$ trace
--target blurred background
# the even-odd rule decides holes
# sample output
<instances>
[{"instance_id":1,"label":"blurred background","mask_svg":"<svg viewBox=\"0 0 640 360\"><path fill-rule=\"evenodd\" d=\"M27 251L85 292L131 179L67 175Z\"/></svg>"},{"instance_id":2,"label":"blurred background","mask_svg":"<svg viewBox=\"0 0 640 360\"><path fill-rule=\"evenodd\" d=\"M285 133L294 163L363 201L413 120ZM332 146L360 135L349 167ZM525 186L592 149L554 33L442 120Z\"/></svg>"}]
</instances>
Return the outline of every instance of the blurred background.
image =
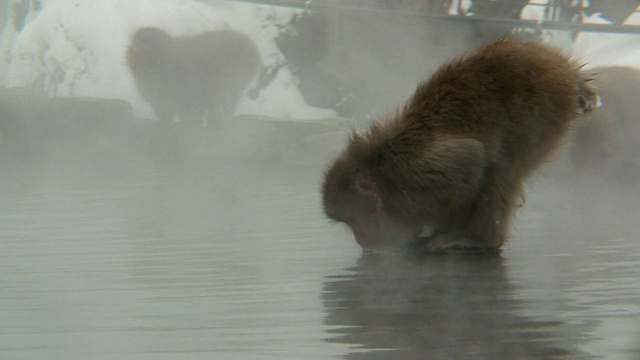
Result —
<instances>
[{"instance_id":1,"label":"blurred background","mask_svg":"<svg viewBox=\"0 0 640 360\"><path fill-rule=\"evenodd\" d=\"M7 0L0 3L0 356L4 359L432 359L592 359L640 359L640 188L640 0L235 0ZM441 256L412 262L395 255L362 254L349 230L325 220L318 192L323 170L350 136L393 111L443 62L504 35L559 47L591 72L603 104L591 114L577 119L560 152L527 183L527 195L502 254L490 256ZM232 51L190 40L200 34L226 30L247 35L255 47L258 61L249 83L234 82L242 58L223 57ZM161 28L172 41L153 49L153 42L133 44L134 35L143 27ZM147 73L131 58L138 46L151 58ZM216 63L206 72L198 66Z\"/></svg>"}]
</instances>

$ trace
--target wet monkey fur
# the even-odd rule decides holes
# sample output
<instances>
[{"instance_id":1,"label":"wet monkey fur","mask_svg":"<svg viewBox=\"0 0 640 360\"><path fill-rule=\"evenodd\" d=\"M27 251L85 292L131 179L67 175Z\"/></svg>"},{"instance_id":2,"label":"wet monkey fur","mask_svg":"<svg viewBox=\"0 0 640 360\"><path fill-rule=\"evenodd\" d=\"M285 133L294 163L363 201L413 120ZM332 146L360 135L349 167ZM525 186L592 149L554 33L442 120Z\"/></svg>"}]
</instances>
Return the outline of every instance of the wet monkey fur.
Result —
<instances>
[{"instance_id":1,"label":"wet monkey fur","mask_svg":"<svg viewBox=\"0 0 640 360\"><path fill-rule=\"evenodd\" d=\"M186 37L173 37L160 28L146 27L136 30L126 55L126 59L140 94L152 105L158 119L166 123L173 121L175 116L192 124L202 124L205 118L210 121L214 121L232 116L237 102L244 91L258 73L261 63L260 56L254 42L247 36L234 30L219 30Z\"/></svg>"},{"instance_id":2,"label":"wet monkey fur","mask_svg":"<svg viewBox=\"0 0 640 360\"><path fill-rule=\"evenodd\" d=\"M327 169L322 186L323 206L328 218L348 224L359 245L367 250L403 246L416 246L423 251L448 251L462 249L498 249L505 243L510 221L522 192L523 180L556 149L567 132L573 119L595 106L597 97L579 66L557 51L542 45L502 38L443 65L426 81L418 85L414 95L399 110L374 124L366 134L354 134L343 152ZM429 238L419 237L425 225L434 228Z\"/></svg>"}]
</instances>

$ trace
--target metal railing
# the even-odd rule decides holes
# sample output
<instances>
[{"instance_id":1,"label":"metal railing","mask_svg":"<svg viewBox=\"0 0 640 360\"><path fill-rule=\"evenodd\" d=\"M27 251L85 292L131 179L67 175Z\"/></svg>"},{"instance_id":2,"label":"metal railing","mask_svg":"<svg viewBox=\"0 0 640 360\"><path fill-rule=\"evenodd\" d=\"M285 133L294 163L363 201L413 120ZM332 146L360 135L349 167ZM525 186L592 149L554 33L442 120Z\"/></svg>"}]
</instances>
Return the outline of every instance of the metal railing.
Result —
<instances>
[{"instance_id":1,"label":"metal railing","mask_svg":"<svg viewBox=\"0 0 640 360\"><path fill-rule=\"evenodd\" d=\"M392 14L415 17L448 19L454 21L489 23L493 25L514 28L548 30L559 30L575 32L591 32L633 34L640 34L640 25L601 24L583 23L582 19L589 14L596 11L588 2L571 0L551 0L546 3L531 3L527 5L544 7L544 20L530 20L478 14L464 13L460 7L455 14L423 11L409 5L405 2L398 0L393 7L385 6L383 1L369 0L226 0L229 1L242 2L266 5L282 6L295 8L312 10L316 8L332 9L342 11L366 12ZM629 12L629 14L639 12L636 8ZM409 2L417 4L419 0ZM439 0L443 3L448 0ZM512 0L515 4L516 0Z\"/></svg>"}]
</instances>

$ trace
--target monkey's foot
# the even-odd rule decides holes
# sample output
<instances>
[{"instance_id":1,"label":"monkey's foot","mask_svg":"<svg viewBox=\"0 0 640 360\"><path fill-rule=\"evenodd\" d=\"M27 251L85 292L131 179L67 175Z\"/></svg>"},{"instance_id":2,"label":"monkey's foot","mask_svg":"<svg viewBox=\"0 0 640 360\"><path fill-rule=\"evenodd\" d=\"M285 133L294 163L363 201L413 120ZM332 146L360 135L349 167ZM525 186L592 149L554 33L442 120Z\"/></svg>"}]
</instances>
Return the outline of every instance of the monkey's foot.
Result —
<instances>
[{"instance_id":1,"label":"monkey's foot","mask_svg":"<svg viewBox=\"0 0 640 360\"><path fill-rule=\"evenodd\" d=\"M422 252L431 253L444 253L467 254L492 253L500 253L500 248L493 246L486 246L480 245L472 239L464 235L452 233L447 233L428 238L418 238L417 248Z\"/></svg>"},{"instance_id":2,"label":"monkey's foot","mask_svg":"<svg viewBox=\"0 0 640 360\"><path fill-rule=\"evenodd\" d=\"M582 114L586 114L596 108L602 106L602 102L601 98L592 87L589 86L588 83L591 79L580 79L577 84L578 94L577 103L578 107Z\"/></svg>"}]
</instances>

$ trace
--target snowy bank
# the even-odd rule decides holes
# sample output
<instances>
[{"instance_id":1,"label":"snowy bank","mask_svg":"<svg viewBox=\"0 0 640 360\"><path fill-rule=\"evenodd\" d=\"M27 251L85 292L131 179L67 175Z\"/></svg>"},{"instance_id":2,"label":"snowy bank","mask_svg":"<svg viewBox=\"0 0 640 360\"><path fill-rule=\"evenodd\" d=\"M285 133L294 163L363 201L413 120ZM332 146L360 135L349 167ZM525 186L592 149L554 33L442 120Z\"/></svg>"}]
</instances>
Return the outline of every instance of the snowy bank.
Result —
<instances>
[{"instance_id":1,"label":"snowy bank","mask_svg":"<svg viewBox=\"0 0 640 360\"><path fill-rule=\"evenodd\" d=\"M174 35L188 35L216 29L231 28L245 33L252 37L258 46L266 70L278 69L278 73L255 99L243 98L236 109L236 114L258 114L282 118L312 119L334 116L333 111L311 107L305 103L275 39L282 30L300 10L279 7L219 1L206 4L190 0L93 0L89 1L71 0L43 0L43 7L21 33L11 36L15 38L6 67L3 71L3 83L5 87L32 87L43 89L51 96L84 96L127 100L132 104L136 117L154 117L153 112L147 102L140 98L125 62L125 51L133 33L138 27L149 26L159 27Z\"/></svg>"}]
</instances>

